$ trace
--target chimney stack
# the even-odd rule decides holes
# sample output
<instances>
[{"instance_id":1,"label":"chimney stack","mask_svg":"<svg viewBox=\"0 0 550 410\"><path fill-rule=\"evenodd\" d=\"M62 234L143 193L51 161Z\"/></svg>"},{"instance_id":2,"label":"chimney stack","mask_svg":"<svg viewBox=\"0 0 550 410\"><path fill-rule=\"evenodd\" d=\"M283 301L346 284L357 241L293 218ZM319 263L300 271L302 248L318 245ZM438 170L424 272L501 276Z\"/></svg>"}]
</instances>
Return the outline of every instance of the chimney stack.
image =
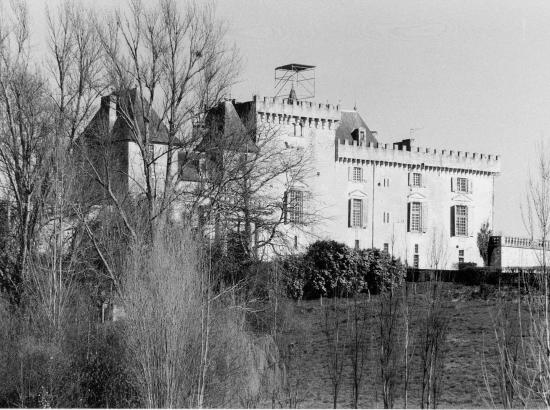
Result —
<instances>
[{"instance_id":1,"label":"chimney stack","mask_svg":"<svg viewBox=\"0 0 550 410\"><path fill-rule=\"evenodd\" d=\"M108 132L111 133L113 129L117 116L117 97L114 93L101 98L101 108L107 112L108 120Z\"/></svg>"}]
</instances>

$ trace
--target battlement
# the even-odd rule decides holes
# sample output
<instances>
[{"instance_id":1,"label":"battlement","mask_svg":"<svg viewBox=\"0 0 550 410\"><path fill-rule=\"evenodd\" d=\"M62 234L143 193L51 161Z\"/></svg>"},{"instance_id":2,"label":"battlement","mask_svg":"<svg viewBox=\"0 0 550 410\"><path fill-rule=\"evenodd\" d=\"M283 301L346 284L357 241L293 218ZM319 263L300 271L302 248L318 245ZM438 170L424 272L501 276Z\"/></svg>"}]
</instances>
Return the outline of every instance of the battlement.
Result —
<instances>
[{"instance_id":1,"label":"battlement","mask_svg":"<svg viewBox=\"0 0 550 410\"><path fill-rule=\"evenodd\" d=\"M396 143L392 144L371 143L360 145L356 142L343 139L336 142L336 160L361 160L398 163L406 165L430 167L458 169L496 173L500 173L500 159L498 155L484 154L442 149L442 150L412 146L409 149Z\"/></svg>"},{"instance_id":2,"label":"battlement","mask_svg":"<svg viewBox=\"0 0 550 410\"><path fill-rule=\"evenodd\" d=\"M339 122L341 118L341 114L339 105L325 104L308 101L292 100L288 98L274 97L261 97L255 94L252 99L256 104L256 110L259 115L280 115L288 117L295 117L299 119L324 120L335 124Z\"/></svg>"}]
</instances>

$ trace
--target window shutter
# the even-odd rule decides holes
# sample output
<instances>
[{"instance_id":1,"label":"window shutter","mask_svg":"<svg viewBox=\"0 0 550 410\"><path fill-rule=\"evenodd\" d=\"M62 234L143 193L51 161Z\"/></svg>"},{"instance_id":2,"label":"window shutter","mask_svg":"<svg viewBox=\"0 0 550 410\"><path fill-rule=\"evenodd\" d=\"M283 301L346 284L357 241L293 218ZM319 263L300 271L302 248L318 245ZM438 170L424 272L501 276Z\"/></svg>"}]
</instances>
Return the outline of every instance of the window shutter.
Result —
<instances>
[{"instance_id":1,"label":"window shutter","mask_svg":"<svg viewBox=\"0 0 550 410\"><path fill-rule=\"evenodd\" d=\"M456 182L454 177L451 177L451 192L455 192Z\"/></svg>"},{"instance_id":2,"label":"window shutter","mask_svg":"<svg viewBox=\"0 0 550 410\"><path fill-rule=\"evenodd\" d=\"M348 199L348 227L352 227L352 199Z\"/></svg>"},{"instance_id":3,"label":"window shutter","mask_svg":"<svg viewBox=\"0 0 550 410\"><path fill-rule=\"evenodd\" d=\"M422 232L426 233L428 229L428 203L424 202L421 204L422 218L422 222L421 220L422 226Z\"/></svg>"},{"instance_id":4,"label":"window shutter","mask_svg":"<svg viewBox=\"0 0 550 410\"><path fill-rule=\"evenodd\" d=\"M365 228L367 227L368 218L367 205L367 201L368 200L364 199L362 201L362 227Z\"/></svg>"},{"instance_id":5,"label":"window shutter","mask_svg":"<svg viewBox=\"0 0 550 410\"><path fill-rule=\"evenodd\" d=\"M453 204L450 209L450 234L451 236L455 236L455 207Z\"/></svg>"},{"instance_id":6,"label":"window shutter","mask_svg":"<svg viewBox=\"0 0 550 410\"><path fill-rule=\"evenodd\" d=\"M411 204L409 201L407 204L407 232L410 232L410 226L411 214L410 216L411 212Z\"/></svg>"},{"instance_id":7,"label":"window shutter","mask_svg":"<svg viewBox=\"0 0 550 410\"><path fill-rule=\"evenodd\" d=\"M410 171L408 174L408 186L411 186L412 182L412 178L411 173Z\"/></svg>"},{"instance_id":8,"label":"window shutter","mask_svg":"<svg viewBox=\"0 0 550 410\"><path fill-rule=\"evenodd\" d=\"M285 191L283 197L283 207L284 223L287 224L288 222L288 191Z\"/></svg>"},{"instance_id":9,"label":"window shutter","mask_svg":"<svg viewBox=\"0 0 550 410\"><path fill-rule=\"evenodd\" d=\"M352 174L351 176L352 172L351 167L348 167L348 181L351 181L352 179Z\"/></svg>"},{"instance_id":10,"label":"window shutter","mask_svg":"<svg viewBox=\"0 0 550 410\"><path fill-rule=\"evenodd\" d=\"M469 184L469 193L472 194L473 192L473 181L471 178L468 180Z\"/></svg>"},{"instance_id":11,"label":"window shutter","mask_svg":"<svg viewBox=\"0 0 550 410\"><path fill-rule=\"evenodd\" d=\"M469 236L472 237L474 236L474 206L470 205L466 207L467 213L467 231Z\"/></svg>"}]
</instances>

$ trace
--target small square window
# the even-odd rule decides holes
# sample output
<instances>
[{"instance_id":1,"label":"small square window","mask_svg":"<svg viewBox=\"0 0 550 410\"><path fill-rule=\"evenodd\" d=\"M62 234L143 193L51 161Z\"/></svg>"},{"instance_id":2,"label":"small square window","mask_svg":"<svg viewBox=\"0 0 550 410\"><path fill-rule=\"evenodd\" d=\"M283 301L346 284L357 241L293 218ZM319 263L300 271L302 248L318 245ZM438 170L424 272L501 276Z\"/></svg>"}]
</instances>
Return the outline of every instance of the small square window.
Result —
<instances>
[{"instance_id":1,"label":"small square window","mask_svg":"<svg viewBox=\"0 0 550 410\"><path fill-rule=\"evenodd\" d=\"M360 167L353 167L353 182L362 182L363 178L363 169Z\"/></svg>"},{"instance_id":2,"label":"small square window","mask_svg":"<svg viewBox=\"0 0 550 410\"><path fill-rule=\"evenodd\" d=\"M456 179L457 183L457 192L466 193L470 192L468 188L469 182L467 178L463 178L459 177Z\"/></svg>"},{"instance_id":3,"label":"small square window","mask_svg":"<svg viewBox=\"0 0 550 410\"><path fill-rule=\"evenodd\" d=\"M421 186L421 174L419 173L413 173L412 176L412 186L419 187Z\"/></svg>"}]
</instances>

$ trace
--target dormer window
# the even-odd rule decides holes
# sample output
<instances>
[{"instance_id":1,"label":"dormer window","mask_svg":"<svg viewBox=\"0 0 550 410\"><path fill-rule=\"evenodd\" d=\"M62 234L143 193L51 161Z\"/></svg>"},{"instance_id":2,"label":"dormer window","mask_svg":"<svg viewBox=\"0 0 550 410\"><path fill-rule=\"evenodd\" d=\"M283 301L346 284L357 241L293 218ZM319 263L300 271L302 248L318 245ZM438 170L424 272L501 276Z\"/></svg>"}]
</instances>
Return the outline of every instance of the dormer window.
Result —
<instances>
[{"instance_id":1,"label":"dormer window","mask_svg":"<svg viewBox=\"0 0 550 410\"><path fill-rule=\"evenodd\" d=\"M366 143L366 129L364 128L357 128L351 134L353 143L354 142L358 144L356 145L362 145Z\"/></svg>"}]
</instances>

